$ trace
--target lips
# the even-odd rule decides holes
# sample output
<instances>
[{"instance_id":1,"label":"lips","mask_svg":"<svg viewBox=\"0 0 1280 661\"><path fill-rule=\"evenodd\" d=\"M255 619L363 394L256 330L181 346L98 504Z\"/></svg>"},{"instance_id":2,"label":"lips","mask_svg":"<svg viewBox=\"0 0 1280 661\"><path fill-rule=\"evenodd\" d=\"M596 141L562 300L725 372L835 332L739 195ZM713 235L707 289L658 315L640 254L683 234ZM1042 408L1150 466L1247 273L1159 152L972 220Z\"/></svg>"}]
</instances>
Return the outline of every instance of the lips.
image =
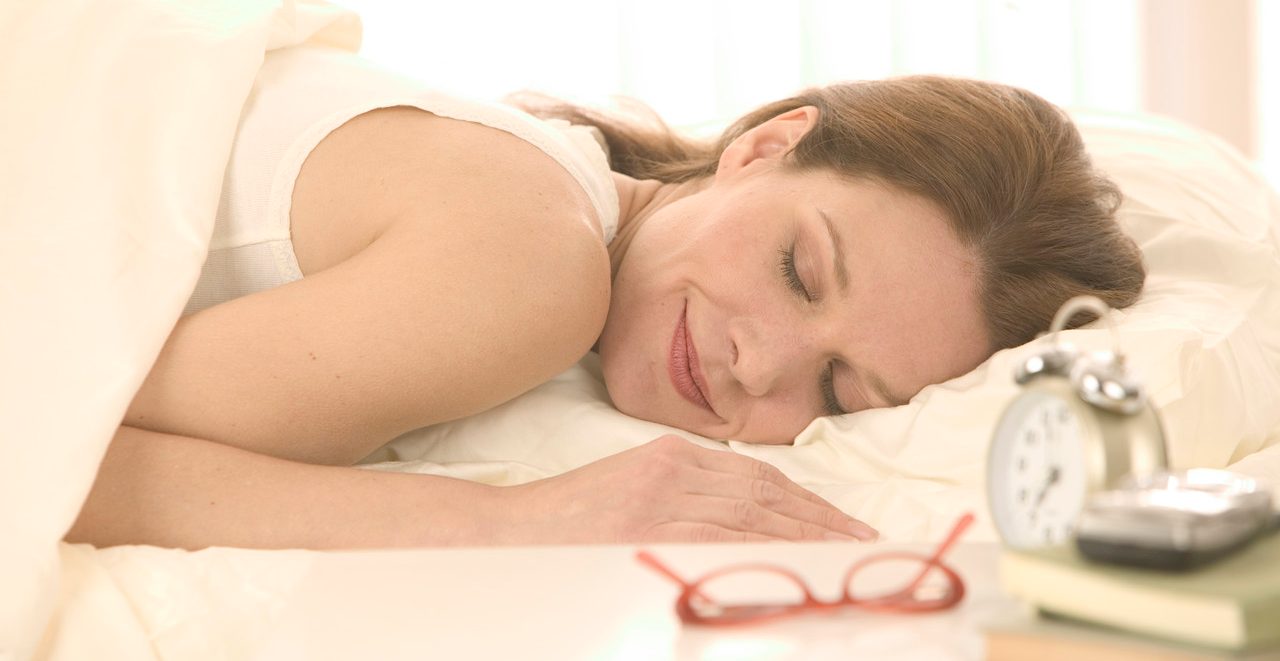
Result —
<instances>
[{"instance_id":1,"label":"lips","mask_svg":"<svg viewBox=\"0 0 1280 661\"><path fill-rule=\"evenodd\" d=\"M688 401L714 414L714 410L711 406L707 397L707 385L702 375L697 353L687 328L687 306L682 312L673 336L669 352L668 367L669 375L677 392Z\"/></svg>"}]
</instances>

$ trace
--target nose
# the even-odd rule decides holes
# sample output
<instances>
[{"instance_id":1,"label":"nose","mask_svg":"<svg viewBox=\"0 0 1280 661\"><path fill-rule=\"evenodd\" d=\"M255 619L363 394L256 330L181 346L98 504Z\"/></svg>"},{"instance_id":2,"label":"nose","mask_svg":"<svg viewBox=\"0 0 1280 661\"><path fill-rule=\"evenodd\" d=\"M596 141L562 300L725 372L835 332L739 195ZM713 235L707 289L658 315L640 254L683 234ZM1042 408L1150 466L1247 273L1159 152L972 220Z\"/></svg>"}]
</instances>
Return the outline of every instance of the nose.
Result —
<instances>
[{"instance_id":1,"label":"nose","mask_svg":"<svg viewBox=\"0 0 1280 661\"><path fill-rule=\"evenodd\" d=\"M730 363L729 372L749 395L759 397L769 394L783 385L787 374L798 372L814 352L813 338L807 337L794 326L749 319L739 319L730 325Z\"/></svg>"}]
</instances>

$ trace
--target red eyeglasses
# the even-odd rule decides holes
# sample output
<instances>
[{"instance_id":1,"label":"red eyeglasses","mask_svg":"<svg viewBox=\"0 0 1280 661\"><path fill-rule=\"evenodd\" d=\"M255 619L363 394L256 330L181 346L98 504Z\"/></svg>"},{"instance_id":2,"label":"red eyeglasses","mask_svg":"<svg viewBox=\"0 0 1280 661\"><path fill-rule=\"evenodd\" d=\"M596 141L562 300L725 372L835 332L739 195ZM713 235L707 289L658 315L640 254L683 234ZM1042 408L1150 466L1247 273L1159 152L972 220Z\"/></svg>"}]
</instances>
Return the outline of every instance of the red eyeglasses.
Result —
<instances>
[{"instance_id":1,"label":"red eyeglasses","mask_svg":"<svg viewBox=\"0 0 1280 661\"><path fill-rule=\"evenodd\" d=\"M950 609L962 600L965 592L963 580L953 569L942 563L942 558L974 519L970 512L960 517L932 555L900 551L876 553L854 563L845 574L843 597L833 601L823 601L814 597L808 585L796 574L779 566L764 564L743 564L718 569L692 582L685 581L648 551L637 551L637 560L681 585L683 589L676 603L676 611L683 623L716 626L741 625L813 611L823 611L846 607L855 607L883 612L922 613ZM902 588L882 590L885 580L854 582L858 576L868 576L860 570L876 565L879 579L902 578L901 582L889 580Z\"/></svg>"}]
</instances>

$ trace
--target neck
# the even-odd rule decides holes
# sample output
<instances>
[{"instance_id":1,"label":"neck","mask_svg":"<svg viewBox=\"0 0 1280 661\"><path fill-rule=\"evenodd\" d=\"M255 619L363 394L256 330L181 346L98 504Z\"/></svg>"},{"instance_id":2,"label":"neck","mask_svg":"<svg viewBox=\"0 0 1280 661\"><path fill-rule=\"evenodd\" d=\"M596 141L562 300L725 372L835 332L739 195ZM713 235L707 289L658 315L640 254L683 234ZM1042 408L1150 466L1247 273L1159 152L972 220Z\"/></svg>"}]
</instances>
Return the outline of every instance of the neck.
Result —
<instances>
[{"instance_id":1,"label":"neck","mask_svg":"<svg viewBox=\"0 0 1280 661\"><path fill-rule=\"evenodd\" d=\"M665 183L654 180L638 180L624 174L613 172L613 179L618 192L620 213L617 234L608 247L612 274L615 275L638 230L659 210L674 202L703 189L709 182L707 178L678 183Z\"/></svg>"}]
</instances>

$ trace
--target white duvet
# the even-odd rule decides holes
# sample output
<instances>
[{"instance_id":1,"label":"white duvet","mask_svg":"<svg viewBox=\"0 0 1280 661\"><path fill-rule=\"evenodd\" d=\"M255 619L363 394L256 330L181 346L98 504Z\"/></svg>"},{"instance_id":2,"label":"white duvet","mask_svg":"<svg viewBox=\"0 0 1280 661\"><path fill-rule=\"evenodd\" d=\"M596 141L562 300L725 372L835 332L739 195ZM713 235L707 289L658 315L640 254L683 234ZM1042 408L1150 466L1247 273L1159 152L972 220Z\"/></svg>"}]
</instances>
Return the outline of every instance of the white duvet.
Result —
<instances>
[{"instance_id":1,"label":"white duvet","mask_svg":"<svg viewBox=\"0 0 1280 661\"><path fill-rule=\"evenodd\" d=\"M140 547L99 550L59 543L80 508L110 438L188 296L202 263L236 120L264 51L310 40L355 50L360 29L354 16L318 2L254 0L45 0L0 4L0 337L0 658L186 658L240 656L262 631L260 614L306 562L309 552L214 549L195 553ZM1142 246L1152 272L1143 302L1116 317L1131 364L1144 376L1163 414L1176 465L1234 466L1260 476L1280 476L1280 203L1253 170L1221 142L1175 123L1151 118L1079 115L1091 149L1129 196L1120 220ZM962 509L985 514L982 492L985 447L992 422L1015 390L1008 375L1025 348L1000 353L970 375L925 390L907 406L817 421L790 447L727 446L770 462L897 541L932 537ZM488 414L407 435L369 459L370 468L431 472L509 484L551 475L653 438L669 429L627 418L610 409L592 357L557 379ZM1071 331L1078 344L1104 346L1105 331ZM990 537L990 526L980 526L972 539Z\"/></svg>"}]
</instances>

